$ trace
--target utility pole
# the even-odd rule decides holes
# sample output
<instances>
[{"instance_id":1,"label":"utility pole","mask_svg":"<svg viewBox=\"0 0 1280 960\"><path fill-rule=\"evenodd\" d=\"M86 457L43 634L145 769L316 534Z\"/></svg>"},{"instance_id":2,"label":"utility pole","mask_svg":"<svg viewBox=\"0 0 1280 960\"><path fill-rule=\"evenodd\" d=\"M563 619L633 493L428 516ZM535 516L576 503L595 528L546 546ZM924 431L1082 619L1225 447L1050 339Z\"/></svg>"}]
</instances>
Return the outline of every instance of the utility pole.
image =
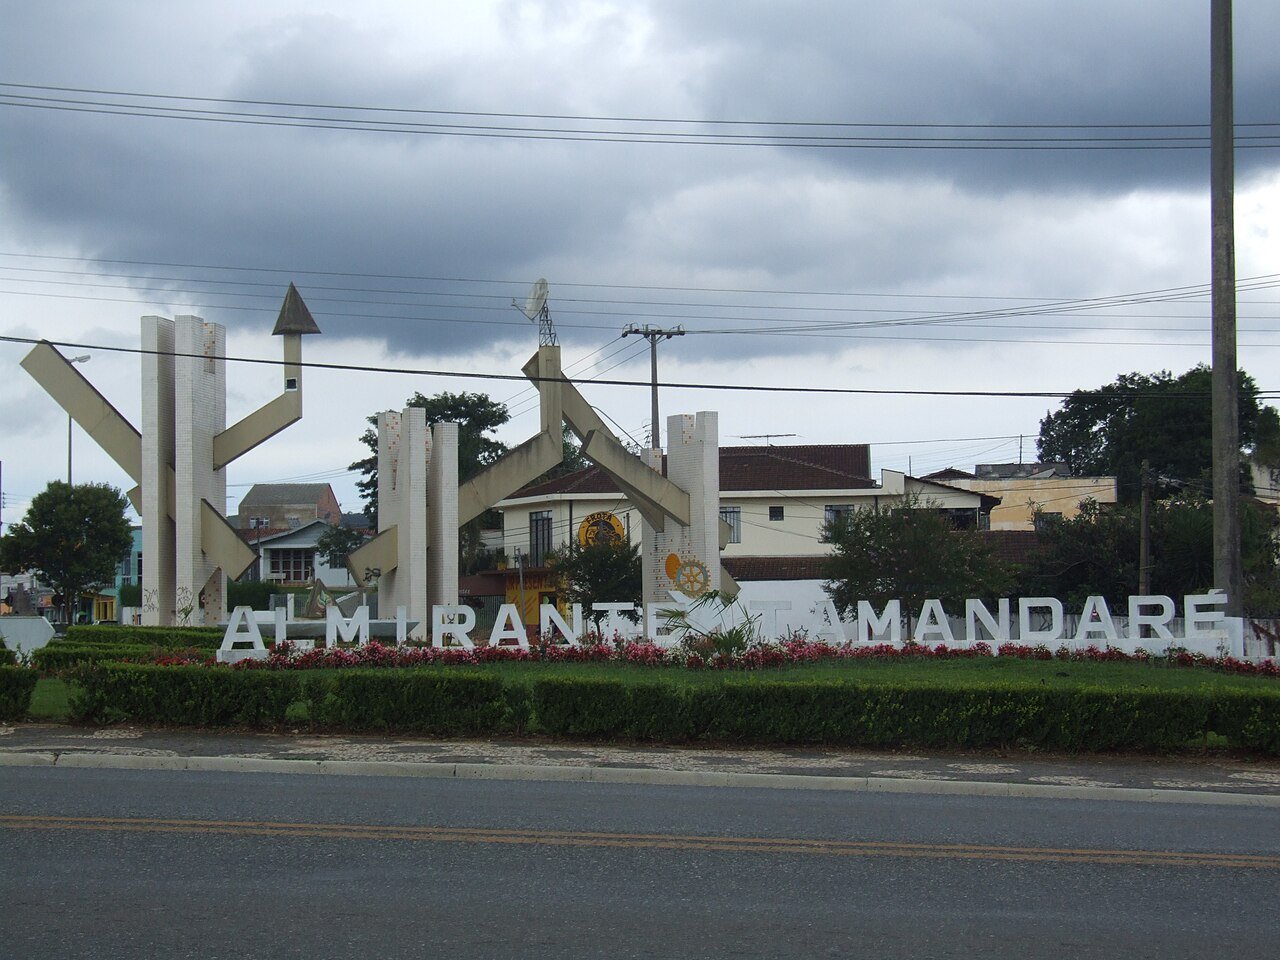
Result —
<instances>
[{"instance_id":1,"label":"utility pole","mask_svg":"<svg viewBox=\"0 0 1280 960\"><path fill-rule=\"evenodd\" d=\"M686 331L681 325L667 331L646 324L643 328L633 325L621 334L623 338L632 335L642 336L649 340L651 352L651 416L652 420L651 441L651 449L661 450L659 424L657 352L656 347L659 339L669 339L675 336L684 336Z\"/></svg>"},{"instance_id":2,"label":"utility pole","mask_svg":"<svg viewBox=\"0 0 1280 960\"><path fill-rule=\"evenodd\" d=\"M1242 616L1242 574L1239 496L1240 473L1234 239L1234 154L1232 0L1211 0L1211 202L1212 314L1212 413L1214 581L1227 594L1226 615Z\"/></svg>"},{"instance_id":3,"label":"utility pole","mask_svg":"<svg viewBox=\"0 0 1280 960\"><path fill-rule=\"evenodd\" d=\"M1150 594L1150 519L1151 485L1149 461L1144 459L1141 468L1140 531L1138 585L1138 595L1146 596Z\"/></svg>"}]
</instances>

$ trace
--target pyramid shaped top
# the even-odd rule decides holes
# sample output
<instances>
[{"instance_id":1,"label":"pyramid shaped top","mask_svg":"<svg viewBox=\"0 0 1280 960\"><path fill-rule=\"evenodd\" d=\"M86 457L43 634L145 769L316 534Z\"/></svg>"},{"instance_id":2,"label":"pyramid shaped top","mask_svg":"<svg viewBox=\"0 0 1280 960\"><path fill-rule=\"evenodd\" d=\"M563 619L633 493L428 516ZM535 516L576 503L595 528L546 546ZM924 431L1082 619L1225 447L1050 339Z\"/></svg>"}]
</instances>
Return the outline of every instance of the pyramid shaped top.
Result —
<instances>
[{"instance_id":1,"label":"pyramid shaped top","mask_svg":"<svg viewBox=\"0 0 1280 960\"><path fill-rule=\"evenodd\" d=\"M272 334L273 335L298 334L317 334L321 333L305 303L291 281Z\"/></svg>"}]
</instances>

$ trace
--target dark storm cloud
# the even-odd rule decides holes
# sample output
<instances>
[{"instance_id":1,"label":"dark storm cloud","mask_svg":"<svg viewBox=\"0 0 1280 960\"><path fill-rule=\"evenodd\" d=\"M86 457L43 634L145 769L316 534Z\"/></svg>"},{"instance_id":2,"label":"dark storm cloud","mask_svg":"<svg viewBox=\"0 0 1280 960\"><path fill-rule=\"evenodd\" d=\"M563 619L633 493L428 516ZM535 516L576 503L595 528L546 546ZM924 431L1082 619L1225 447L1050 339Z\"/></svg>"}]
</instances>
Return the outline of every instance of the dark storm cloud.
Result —
<instances>
[{"instance_id":1,"label":"dark storm cloud","mask_svg":"<svg viewBox=\"0 0 1280 960\"><path fill-rule=\"evenodd\" d=\"M0 184L12 226L34 243L126 260L280 268L269 276L139 266L132 271L187 279L146 283L185 292L207 317L235 326L271 323L286 281L296 279L326 333L383 337L393 346L454 354L526 333L510 303L540 273L551 277L558 324L575 343L608 340L630 321L719 326L783 305L758 296L575 289L557 286L556 278L619 284L807 289L896 289L952 277L1006 282L978 243L983 229L1017 236L1015 218L1062 217L1061 194L1120 195L1141 188L1204 188L1204 153L1029 154L933 152L892 153L520 142L254 127L0 108ZM271 100L575 114L987 123L1197 122L1207 102L1207 14L1200 3L1156 5L993 3L654 3L649 63L617 57L643 7L620 7L592 21L578 4L512 5L491 50L438 50L422 58L393 51L398 37L357 14L285 13L255 28L233 26L212 37L216 15L167 5L19 4L0 42L11 80ZM1237 3L1238 117L1268 119L1279 75L1270 52L1280 13L1258 3ZM1109 280L1099 259L1074 254L1065 247L1015 275L1044 290L1060 262L1061 293L1087 292L1086 270ZM521 34L523 15L548 32L573 21L576 31L551 53L503 48ZM721 353L821 349L820 343L774 337L715 343ZM504 282L468 283L304 274L305 270ZM1242 176L1275 155L1241 151ZM232 278L268 284L233 289L207 281Z\"/></svg>"},{"instance_id":2,"label":"dark storm cloud","mask_svg":"<svg viewBox=\"0 0 1280 960\"><path fill-rule=\"evenodd\" d=\"M659 0L661 31L672 43L703 44L712 52L707 70L691 82L712 118L956 124L1071 124L1208 123L1208 4L1189 0L1167 3L1061 2L925 2L880 4L832 1L785 5L767 0L692 4ZM1207 151L1031 152L917 151L813 151L826 162L870 173L932 173L991 190L1011 186L1106 193L1144 185L1198 186L1207 179ZM1257 0L1234 4L1236 117L1238 122L1280 120L1274 92L1280 88L1280 63L1273 53L1280 36L1280 5ZM1241 150L1237 162L1241 176L1276 166L1280 152ZM992 136L991 131L916 131L943 136ZM1037 135L1080 136L1079 131Z\"/></svg>"}]
</instances>

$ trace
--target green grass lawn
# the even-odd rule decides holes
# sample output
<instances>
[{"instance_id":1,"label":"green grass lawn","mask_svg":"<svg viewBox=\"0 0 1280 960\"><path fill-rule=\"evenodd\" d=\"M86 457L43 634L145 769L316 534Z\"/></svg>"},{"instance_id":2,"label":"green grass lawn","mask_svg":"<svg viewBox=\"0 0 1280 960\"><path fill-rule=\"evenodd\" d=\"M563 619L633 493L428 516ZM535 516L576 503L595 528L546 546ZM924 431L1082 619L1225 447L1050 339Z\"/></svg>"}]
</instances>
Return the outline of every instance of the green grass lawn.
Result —
<instances>
[{"instance_id":1,"label":"green grass lawn","mask_svg":"<svg viewBox=\"0 0 1280 960\"><path fill-rule=\"evenodd\" d=\"M32 719L46 721L61 721L67 718L70 691L67 683L61 679L50 677L44 677L39 680L34 691L29 714Z\"/></svg>"}]
</instances>

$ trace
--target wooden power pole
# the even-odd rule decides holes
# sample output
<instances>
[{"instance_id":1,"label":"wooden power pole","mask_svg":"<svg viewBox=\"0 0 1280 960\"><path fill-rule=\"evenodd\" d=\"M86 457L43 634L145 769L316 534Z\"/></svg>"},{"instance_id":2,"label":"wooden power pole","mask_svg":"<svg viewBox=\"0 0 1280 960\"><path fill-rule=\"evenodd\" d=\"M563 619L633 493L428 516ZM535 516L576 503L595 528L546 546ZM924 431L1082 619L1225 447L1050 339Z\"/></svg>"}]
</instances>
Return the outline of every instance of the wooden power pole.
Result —
<instances>
[{"instance_id":1,"label":"wooden power pole","mask_svg":"<svg viewBox=\"0 0 1280 960\"><path fill-rule=\"evenodd\" d=\"M1240 498L1240 461L1234 243L1234 156L1232 0L1211 0L1211 202L1212 314L1212 438L1214 579L1217 587L1227 592L1226 614L1241 617L1243 610L1243 584L1239 512Z\"/></svg>"}]
</instances>

